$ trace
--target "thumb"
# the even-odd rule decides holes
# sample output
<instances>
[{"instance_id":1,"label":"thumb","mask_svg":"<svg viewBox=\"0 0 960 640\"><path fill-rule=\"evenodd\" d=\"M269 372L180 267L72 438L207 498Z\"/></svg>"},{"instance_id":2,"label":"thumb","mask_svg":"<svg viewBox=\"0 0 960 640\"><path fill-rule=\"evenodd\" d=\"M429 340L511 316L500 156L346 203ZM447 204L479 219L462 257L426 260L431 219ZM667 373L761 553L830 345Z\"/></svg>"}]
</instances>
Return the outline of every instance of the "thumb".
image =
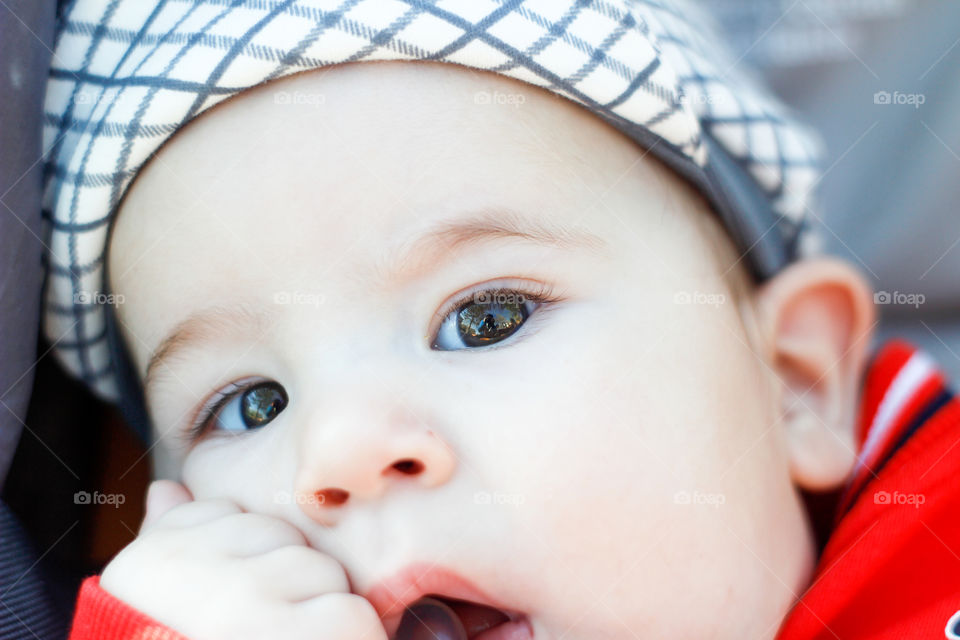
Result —
<instances>
[{"instance_id":1,"label":"thumb","mask_svg":"<svg viewBox=\"0 0 960 640\"><path fill-rule=\"evenodd\" d=\"M178 505L193 501L193 497L189 490L182 484L169 480L155 480L149 485L146 498L146 506L144 519L140 531L144 531L151 526L165 513Z\"/></svg>"}]
</instances>

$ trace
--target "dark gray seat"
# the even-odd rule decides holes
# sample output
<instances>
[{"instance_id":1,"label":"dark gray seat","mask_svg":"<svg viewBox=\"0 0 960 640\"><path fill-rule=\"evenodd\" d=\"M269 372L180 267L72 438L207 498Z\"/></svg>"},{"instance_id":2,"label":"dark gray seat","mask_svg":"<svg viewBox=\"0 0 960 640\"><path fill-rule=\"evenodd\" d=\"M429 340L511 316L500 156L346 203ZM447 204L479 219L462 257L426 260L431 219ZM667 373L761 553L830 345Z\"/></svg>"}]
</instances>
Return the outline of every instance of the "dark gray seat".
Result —
<instances>
[{"instance_id":1,"label":"dark gray seat","mask_svg":"<svg viewBox=\"0 0 960 640\"><path fill-rule=\"evenodd\" d=\"M0 295L0 407L0 488L4 484L14 450L24 430L36 363L41 277L40 199L41 169L40 120L54 24L55 2L30 0L7 0L0 8L0 116ZM0 637L5 640L65 637L69 613L55 603L56 580L47 575L41 562L42 551L37 550L7 504L0 501Z\"/></svg>"}]
</instances>

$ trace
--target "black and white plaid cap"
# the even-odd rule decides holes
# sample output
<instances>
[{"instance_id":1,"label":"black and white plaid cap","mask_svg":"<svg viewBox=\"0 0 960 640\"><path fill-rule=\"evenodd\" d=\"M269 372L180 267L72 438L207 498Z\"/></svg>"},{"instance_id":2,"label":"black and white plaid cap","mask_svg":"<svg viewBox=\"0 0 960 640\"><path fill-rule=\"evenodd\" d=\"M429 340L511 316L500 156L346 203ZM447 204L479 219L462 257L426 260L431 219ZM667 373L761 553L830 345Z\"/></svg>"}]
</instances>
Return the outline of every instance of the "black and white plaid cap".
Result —
<instances>
[{"instance_id":1,"label":"black and white plaid cap","mask_svg":"<svg viewBox=\"0 0 960 640\"><path fill-rule=\"evenodd\" d=\"M45 257L43 332L66 371L86 382L98 397L123 406L125 393L136 393L135 378L109 302L109 284L105 279L105 252L109 229L122 196L150 155L194 117L239 92L289 74L339 63L378 60L443 61L494 72L551 90L581 105L618 128L701 189L743 253L752 275L761 282L798 257L819 250L807 220L822 151L822 141L746 74L714 35L703 14L683 0L73 0L60 20L45 102L44 148L46 165L43 210L49 249Z\"/></svg>"}]
</instances>

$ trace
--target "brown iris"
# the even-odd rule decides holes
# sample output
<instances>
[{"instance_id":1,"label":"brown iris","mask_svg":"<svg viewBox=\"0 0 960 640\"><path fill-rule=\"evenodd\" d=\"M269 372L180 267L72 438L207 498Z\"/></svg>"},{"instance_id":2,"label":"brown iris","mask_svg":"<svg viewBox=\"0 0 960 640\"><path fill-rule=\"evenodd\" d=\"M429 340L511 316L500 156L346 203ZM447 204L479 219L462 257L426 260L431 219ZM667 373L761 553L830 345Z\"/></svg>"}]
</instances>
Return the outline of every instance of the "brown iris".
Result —
<instances>
[{"instance_id":1,"label":"brown iris","mask_svg":"<svg viewBox=\"0 0 960 640\"><path fill-rule=\"evenodd\" d=\"M529 314L523 302L510 302L498 303L471 303L457 313L458 331L464 343L470 346L480 346L497 342L504 339L514 333L523 323L527 318Z\"/></svg>"},{"instance_id":2,"label":"brown iris","mask_svg":"<svg viewBox=\"0 0 960 640\"><path fill-rule=\"evenodd\" d=\"M246 428L256 428L266 424L276 417L276 415L284 409L287 403L287 397L282 387L274 383L265 383L252 388L244 392L241 398L241 415Z\"/></svg>"}]
</instances>

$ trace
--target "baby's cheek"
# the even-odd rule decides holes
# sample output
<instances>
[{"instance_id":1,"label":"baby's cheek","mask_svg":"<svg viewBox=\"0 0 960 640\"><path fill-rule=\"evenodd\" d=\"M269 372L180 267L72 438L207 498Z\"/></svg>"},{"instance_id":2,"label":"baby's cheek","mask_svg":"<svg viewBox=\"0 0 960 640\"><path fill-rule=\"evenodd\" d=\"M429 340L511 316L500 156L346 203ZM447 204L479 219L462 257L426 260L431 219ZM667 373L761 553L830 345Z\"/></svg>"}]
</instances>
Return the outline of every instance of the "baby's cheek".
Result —
<instances>
[{"instance_id":1,"label":"baby's cheek","mask_svg":"<svg viewBox=\"0 0 960 640\"><path fill-rule=\"evenodd\" d=\"M237 488L237 483L231 474L237 471L236 466L230 464L232 456L222 449L212 448L205 443L201 443L186 455L181 470L181 481L193 494L198 500L216 497L233 497L233 493ZM234 491L229 490L232 486Z\"/></svg>"},{"instance_id":2,"label":"baby's cheek","mask_svg":"<svg viewBox=\"0 0 960 640\"><path fill-rule=\"evenodd\" d=\"M537 577L536 598L552 629L572 629L569 637L620 637L626 628L639 637L710 637L712 624L729 616L722 608L727 593L735 594L741 603L750 603L751 594L740 592L737 578L741 567L757 563L726 521L738 514L723 504L723 495L706 495L695 480L680 481L668 472L632 437L618 438L612 430L589 439L574 439L555 450L558 474L532 488L530 492L544 496L543 502L530 504L521 513L523 521L517 532L528 552L523 565L535 568ZM591 603L603 602L587 614L568 603ZM690 610L701 611L703 618L689 616ZM601 446L600 441L606 439L617 446Z\"/></svg>"},{"instance_id":3,"label":"baby's cheek","mask_svg":"<svg viewBox=\"0 0 960 640\"><path fill-rule=\"evenodd\" d=\"M278 457L269 455L270 443L258 433L245 435L231 440L230 435L223 438L211 438L195 446L184 460L181 470L182 481L193 494L196 499L225 498L233 501L246 510L282 517L282 506L293 501L284 499L282 488L266 481L281 471L272 467Z\"/></svg>"},{"instance_id":4,"label":"baby's cheek","mask_svg":"<svg viewBox=\"0 0 960 640\"><path fill-rule=\"evenodd\" d=\"M635 366L629 368L630 354L608 349L591 362L583 362L567 381L554 380L552 409L530 418L529 426L536 434L525 462L526 504L517 514L521 521L517 532L529 552L524 565L537 567L550 579L538 581L537 598L560 630L570 626L578 631L572 637L612 637L623 631L622 623L654 637L678 637L673 633L686 626L685 606L701 597L708 608L718 589L727 589L739 545L723 523L723 490L715 447L718 426L687 390L682 401L667 391L672 368L658 368L658 363L633 360ZM601 597L606 605L585 618L562 604L573 602L596 602Z\"/></svg>"}]
</instances>

